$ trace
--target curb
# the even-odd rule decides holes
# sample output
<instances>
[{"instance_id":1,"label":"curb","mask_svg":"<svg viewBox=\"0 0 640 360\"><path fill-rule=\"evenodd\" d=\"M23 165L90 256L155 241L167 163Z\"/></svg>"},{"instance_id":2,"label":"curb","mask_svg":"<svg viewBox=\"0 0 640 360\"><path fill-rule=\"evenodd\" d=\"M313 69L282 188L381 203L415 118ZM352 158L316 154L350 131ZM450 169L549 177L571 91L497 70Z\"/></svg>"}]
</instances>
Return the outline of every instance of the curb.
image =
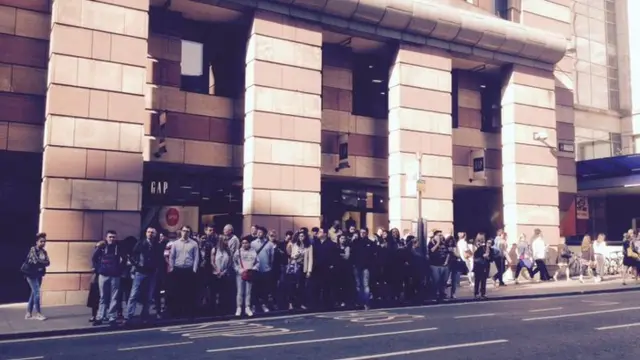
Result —
<instances>
[{"instance_id":1,"label":"curb","mask_svg":"<svg viewBox=\"0 0 640 360\"><path fill-rule=\"evenodd\" d=\"M0 342L14 340L34 340L43 338L90 334L126 332L126 331L147 330L159 329L164 327L211 322L220 322L234 320L238 320L236 316L228 315L227 316L207 317L201 317L194 319L173 319L161 320L152 324L146 325L135 324L134 326L124 328L120 326L115 328L108 326L102 326L42 331L37 331L19 332L8 334L0 334ZM640 291L640 287L625 287L608 289L567 291L554 293L542 293L511 295L491 297L484 302L529 299L550 298L617 293L625 293L629 292ZM321 311L305 310L283 310L270 312L269 315L256 315L250 319L266 319L277 316L315 314L323 312L350 311L355 309L344 308L346 309ZM478 301L470 298L452 300L448 301L444 304L456 304L473 303ZM410 305L399 305L395 306L384 306L380 308L389 309L401 309ZM436 302L430 302L420 306L428 307L437 304ZM245 316L239 320L248 320Z\"/></svg>"}]
</instances>

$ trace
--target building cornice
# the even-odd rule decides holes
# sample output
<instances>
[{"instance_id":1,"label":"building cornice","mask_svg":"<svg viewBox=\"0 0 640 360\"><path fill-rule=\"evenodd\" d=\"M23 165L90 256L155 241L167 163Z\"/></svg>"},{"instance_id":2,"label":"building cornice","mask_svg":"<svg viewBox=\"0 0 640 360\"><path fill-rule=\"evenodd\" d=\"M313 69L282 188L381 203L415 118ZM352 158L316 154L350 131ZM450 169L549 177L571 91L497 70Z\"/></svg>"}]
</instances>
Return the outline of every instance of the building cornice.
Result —
<instances>
[{"instance_id":1,"label":"building cornice","mask_svg":"<svg viewBox=\"0 0 640 360\"><path fill-rule=\"evenodd\" d=\"M224 6L224 3L251 7L285 14L289 16L326 24L331 26L414 43L430 45L464 54L511 63L516 63L543 68L550 68L563 58L567 49L568 41L564 36L512 22L491 15L466 10L434 0L243 0L195 0L201 2Z\"/></svg>"}]
</instances>

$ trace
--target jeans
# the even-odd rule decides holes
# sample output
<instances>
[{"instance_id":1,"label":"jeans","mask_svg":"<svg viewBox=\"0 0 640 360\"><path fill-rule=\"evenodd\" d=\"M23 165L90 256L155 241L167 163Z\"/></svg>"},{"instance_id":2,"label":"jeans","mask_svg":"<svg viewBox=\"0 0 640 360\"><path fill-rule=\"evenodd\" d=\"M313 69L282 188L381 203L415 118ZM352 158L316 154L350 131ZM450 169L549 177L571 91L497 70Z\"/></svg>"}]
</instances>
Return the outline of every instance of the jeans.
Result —
<instances>
[{"instance_id":1,"label":"jeans","mask_svg":"<svg viewBox=\"0 0 640 360\"><path fill-rule=\"evenodd\" d=\"M493 278L494 281L498 281L500 285L504 285L503 276L506 269L505 263L506 259L504 256L499 256L495 258L495 263L497 271Z\"/></svg>"},{"instance_id":2,"label":"jeans","mask_svg":"<svg viewBox=\"0 0 640 360\"><path fill-rule=\"evenodd\" d=\"M445 295L446 284L449 277L449 268L445 266L435 266L431 265L430 268L431 269L432 283L434 287L435 293L437 299L444 299Z\"/></svg>"},{"instance_id":3,"label":"jeans","mask_svg":"<svg viewBox=\"0 0 640 360\"><path fill-rule=\"evenodd\" d=\"M356 284L356 288L358 296L358 299L362 305L368 305L370 298L370 273L369 269L364 269L354 268L354 276Z\"/></svg>"},{"instance_id":4,"label":"jeans","mask_svg":"<svg viewBox=\"0 0 640 360\"><path fill-rule=\"evenodd\" d=\"M28 302L27 309L27 313L31 314L35 308L36 313L41 313L40 298L40 290L42 282L42 276L37 277L25 277L28 283L31 290L30 296Z\"/></svg>"},{"instance_id":5,"label":"jeans","mask_svg":"<svg viewBox=\"0 0 640 360\"><path fill-rule=\"evenodd\" d=\"M96 319L99 321L108 317L108 321L115 321L117 316L119 285L120 287L120 277L118 276L113 277L101 275L99 275L98 283L100 292L100 303Z\"/></svg>"},{"instance_id":6,"label":"jeans","mask_svg":"<svg viewBox=\"0 0 640 360\"><path fill-rule=\"evenodd\" d=\"M128 298L127 310L125 315L125 319L130 319L134 317L137 303L142 305L141 317L146 319L149 315L149 311L150 305L154 298L156 273L148 274L144 274L137 272L133 276L132 286L129 299Z\"/></svg>"},{"instance_id":7,"label":"jeans","mask_svg":"<svg viewBox=\"0 0 640 360\"><path fill-rule=\"evenodd\" d=\"M451 272L451 297L455 296L456 291L460 284L461 273L459 271L455 270L450 270Z\"/></svg>"},{"instance_id":8,"label":"jeans","mask_svg":"<svg viewBox=\"0 0 640 360\"><path fill-rule=\"evenodd\" d=\"M535 260L536 268L532 273L532 275L534 275L539 272L540 272L540 280L545 281L550 280L550 276L547 269L546 265L543 259L537 259Z\"/></svg>"},{"instance_id":9,"label":"jeans","mask_svg":"<svg viewBox=\"0 0 640 360\"><path fill-rule=\"evenodd\" d=\"M237 292L236 297L236 306L241 309L243 305L243 299L244 301L244 307L251 307L251 301L252 283L248 281L243 280L239 273L236 277Z\"/></svg>"}]
</instances>

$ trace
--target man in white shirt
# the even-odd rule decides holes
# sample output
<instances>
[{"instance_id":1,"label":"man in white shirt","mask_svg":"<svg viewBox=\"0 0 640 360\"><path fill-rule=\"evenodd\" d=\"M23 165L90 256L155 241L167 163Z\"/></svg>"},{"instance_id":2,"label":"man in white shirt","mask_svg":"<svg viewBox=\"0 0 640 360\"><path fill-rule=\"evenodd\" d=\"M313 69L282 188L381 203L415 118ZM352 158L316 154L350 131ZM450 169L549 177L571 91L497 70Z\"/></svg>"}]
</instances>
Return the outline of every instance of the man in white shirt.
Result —
<instances>
[{"instance_id":1,"label":"man in white shirt","mask_svg":"<svg viewBox=\"0 0 640 360\"><path fill-rule=\"evenodd\" d=\"M532 244L532 249L534 260L537 268L533 271L532 275L534 275L540 271L540 280L545 281L552 280L549 274L545 264L547 248L545 243L540 229L535 229L534 232Z\"/></svg>"}]
</instances>

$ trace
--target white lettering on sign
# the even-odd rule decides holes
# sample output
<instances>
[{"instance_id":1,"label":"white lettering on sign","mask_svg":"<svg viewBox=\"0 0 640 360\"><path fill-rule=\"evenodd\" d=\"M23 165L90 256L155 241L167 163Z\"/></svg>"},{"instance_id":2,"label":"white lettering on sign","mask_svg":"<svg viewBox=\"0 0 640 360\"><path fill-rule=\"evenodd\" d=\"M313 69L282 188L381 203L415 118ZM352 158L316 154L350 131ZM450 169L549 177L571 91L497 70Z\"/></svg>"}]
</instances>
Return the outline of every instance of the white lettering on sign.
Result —
<instances>
[{"instance_id":1,"label":"white lettering on sign","mask_svg":"<svg viewBox=\"0 0 640 360\"><path fill-rule=\"evenodd\" d=\"M162 195L166 194L168 189L169 183L166 181L152 181L150 184L150 190L151 194L156 195Z\"/></svg>"},{"instance_id":2,"label":"white lettering on sign","mask_svg":"<svg viewBox=\"0 0 640 360\"><path fill-rule=\"evenodd\" d=\"M182 336L191 339L199 339L213 337L247 337L245 336L262 337L298 334L312 332L315 330L297 330L293 331L285 328L277 328L273 326L254 323L240 322L232 323L211 323L187 325L170 327L161 329L161 331Z\"/></svg>"},{"instance_id":3,"label":"white lettering on sign","mask_svg":"<svg viewBox=\"0 0 640 360\"><path fill-rule=\"evenodd\" d=\"M319 315L318 318L327 318L336 320L347 321L358 323L370 324L374 323L378 324L393 323L397 323L398 321L407 322L412 322L424 318L422 315L402 314L391 313L382 311L383 312L355 312L337 315Z\"/></svg>"}]
</instances>

